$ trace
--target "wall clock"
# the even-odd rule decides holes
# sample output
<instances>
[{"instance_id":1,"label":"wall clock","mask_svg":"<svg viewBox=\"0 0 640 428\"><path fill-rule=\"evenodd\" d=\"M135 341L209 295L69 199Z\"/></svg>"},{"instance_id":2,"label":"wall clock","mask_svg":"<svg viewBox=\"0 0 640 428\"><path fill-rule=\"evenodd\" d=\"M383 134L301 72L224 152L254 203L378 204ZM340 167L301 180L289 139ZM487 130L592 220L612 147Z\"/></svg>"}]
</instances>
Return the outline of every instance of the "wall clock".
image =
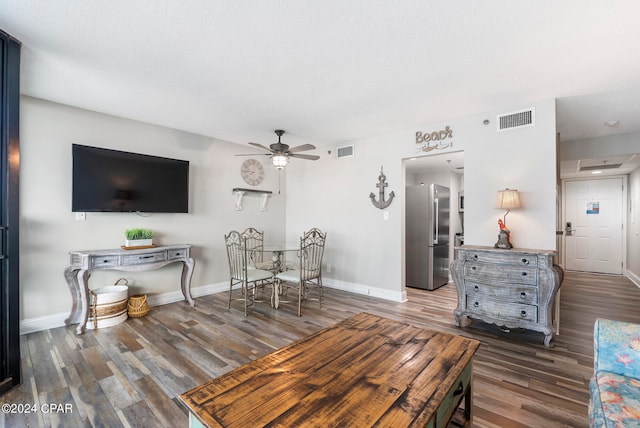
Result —
<instances>
[{"instance_id":1,"label":"wall clock","mask_svg":"<svg viewBox=\"0 0 640 428\"><path fill-rule=\"evenodd\" d=\"M248 159L244 161L241 167L241 175L245 182L250 185L255 186L261 183L264 177L264 169L262 165L258 160L252 159Z\"/></svg>"}]
</instances>

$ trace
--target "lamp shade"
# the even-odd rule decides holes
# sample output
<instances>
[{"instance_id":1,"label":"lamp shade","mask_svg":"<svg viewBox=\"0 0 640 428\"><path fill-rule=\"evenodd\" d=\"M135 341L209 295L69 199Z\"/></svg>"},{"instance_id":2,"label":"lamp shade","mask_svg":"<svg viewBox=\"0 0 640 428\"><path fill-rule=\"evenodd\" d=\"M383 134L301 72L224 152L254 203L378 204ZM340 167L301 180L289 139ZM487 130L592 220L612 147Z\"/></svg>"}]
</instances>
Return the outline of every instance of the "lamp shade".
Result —
<instances>
[{"instance_id":1,"label":"lamp shade","mask_svg":"<svg viewBox=\"0 0 640 428\"><path fill-rule=\"evenodd\" d=\"M287 165L288 161L288 157L284 155L273 155L272 157L271 155L271 160L274 167L279 170L284 168Z\"/></svg>"},{"instance_id":2,"label":"lamp shade","mask_svg":"<svg viewBox=\"0 0 640 428\"><path fill-rule=\"evenodd\" d=\"M502 190L498 191L496 202L496 208L507 209L520 208L521 206L518 190L512 189L507 189Z\"/></svg>"}]
</instances>

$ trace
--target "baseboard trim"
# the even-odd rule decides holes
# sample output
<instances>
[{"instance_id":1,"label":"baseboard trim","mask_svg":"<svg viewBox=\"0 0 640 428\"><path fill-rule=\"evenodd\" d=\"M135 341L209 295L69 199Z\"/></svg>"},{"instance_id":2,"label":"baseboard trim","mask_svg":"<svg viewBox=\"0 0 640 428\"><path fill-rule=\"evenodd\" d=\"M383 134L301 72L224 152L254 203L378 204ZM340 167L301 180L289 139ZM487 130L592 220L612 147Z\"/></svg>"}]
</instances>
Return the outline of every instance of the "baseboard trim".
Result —
<instances>
[{"instance_id":1,"label":"baseboard trim","mask_svg":"<svg viewBox=\"0 0 640 428\"><path fill-rule=\"evenodd\" d=\"M406 290L398 291L383 289L355 283L348 282L327 278L323 278L323 286L362 295L366 295L396 302L403 302L407 301L407 295Z\"/></svg>"},{"instance_id":2,"label":"baseboard trim","mask_svg":"<svg viewBox=\"0 0 640 428\"><path fill-rule=\"evenodd\" d=\"M407 301L407 295L405 290L397 291L382 289L354 283L336 280L328 278L323 278L323 286L362 295L366 295L396 302L403 302ZM65 325L64 321L70 314L66 312L56 314L22 320L20 324L20 334L23 335L53 328L62 327ZM148 302L151 307L182 301L185 299L181 291L174 291L165 293L152 295L148 295ZM222 292L228 291L229 283L225 281L221 283L212 284L191 288L191 294L195 298Z\"/></svg>"},{"instance_id":3,"label":"baseboard trim","mask_svg":"<svg viewBox=\"0 0 640 428\"><path fill-rule=\"evenodd\" d=\"M628 270L626 272L626 277L633 282L636 286L640 287L640 276L639 276L632 272Z\"/></svg>"},{"instance_id":4,"label":"baseboard trim","mask_svg":"<svg viewBox=\"0 0 640 428\"><path fill-rule=\"evenodd\" d=\"M68 311L67 313L61 313L40 317L22 320L20 323L20 335L22 335L40 331L63 326L65 325L64 321L69 315Z\"/></svg>"},{"instance_id":5,"label":"baseboard trim","mask_svg":"<svg viewBox=\"0 0 640 428\"><path fill-rule=\"evenodd\" d=\"M174 291L171 292L153 295L148 296L148 302L151 307L156 306L183 301L184 297L181 291ZM192 297L196 298L225 291L228 291L229 284L227 281L222 283L213 284L192 288L191 291Z\"/></svg>"}]
</instances>

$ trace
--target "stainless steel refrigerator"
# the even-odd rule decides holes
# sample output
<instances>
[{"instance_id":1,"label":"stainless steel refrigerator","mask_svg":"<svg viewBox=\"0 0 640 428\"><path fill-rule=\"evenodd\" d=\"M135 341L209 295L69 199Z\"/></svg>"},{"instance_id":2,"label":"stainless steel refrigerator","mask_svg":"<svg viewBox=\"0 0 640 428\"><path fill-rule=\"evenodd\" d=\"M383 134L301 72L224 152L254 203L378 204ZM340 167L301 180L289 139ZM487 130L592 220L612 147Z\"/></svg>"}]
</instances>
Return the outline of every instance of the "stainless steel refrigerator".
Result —
<instances>
[{"instance_id":1,"label":"stainless steel refrigerator","mask_svg":"<svg viewBox=\"0 0 640 428\"><path fill-rule=\"evenodd\" d=\"M447 283L449 278L449 227L450 195L449 188L435 184L412 186L406 187L406 225L406 286L429 290L433 290Z\"/></svg>"}]
</instances>

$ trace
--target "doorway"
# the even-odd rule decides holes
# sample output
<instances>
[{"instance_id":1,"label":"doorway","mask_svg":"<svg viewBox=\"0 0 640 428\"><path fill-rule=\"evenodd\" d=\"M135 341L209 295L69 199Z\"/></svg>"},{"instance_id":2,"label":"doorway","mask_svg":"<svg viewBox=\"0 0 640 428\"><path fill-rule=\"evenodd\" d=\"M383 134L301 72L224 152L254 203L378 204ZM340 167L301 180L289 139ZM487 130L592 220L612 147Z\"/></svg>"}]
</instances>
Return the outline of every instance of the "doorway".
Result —
<instances>
[{"instance_id":1,"label":"doorway","mask_svg":"<svg viewBox=\"0 0 640 428\"><path fill-rule=\"evenodd\" d=\"M623 264L623 219L624 183L622 177L613 177L608 179L564 181L564 187L565 205L564 209L565 217L565 269L570 270L609 274L622 274Z\"/></svg>"},{"instance_id":2,"label":"doorway","mask_svg":"<svg viewBox=\"0 0 640 428\"><path fill-rule=\"evenodd\" d=\"M464 239L464 206L460 204L464 199L464 151L437 153L406 159L403 162L405 174L405 183L406 187L417 186L429 187L431 183L449 188L450 195L447 209L449 213L448 218L447 247L446 254L440 258L446 260L444 268L448 281L452 281L448 267L454 256L454 246L462 244ZM406 286L407 270L406 264L408 256L407 252L412 250L408 248L407 231L406 206L403 221L403 246L405 250L403 267Z\"/></svg>"}]
</instances>

